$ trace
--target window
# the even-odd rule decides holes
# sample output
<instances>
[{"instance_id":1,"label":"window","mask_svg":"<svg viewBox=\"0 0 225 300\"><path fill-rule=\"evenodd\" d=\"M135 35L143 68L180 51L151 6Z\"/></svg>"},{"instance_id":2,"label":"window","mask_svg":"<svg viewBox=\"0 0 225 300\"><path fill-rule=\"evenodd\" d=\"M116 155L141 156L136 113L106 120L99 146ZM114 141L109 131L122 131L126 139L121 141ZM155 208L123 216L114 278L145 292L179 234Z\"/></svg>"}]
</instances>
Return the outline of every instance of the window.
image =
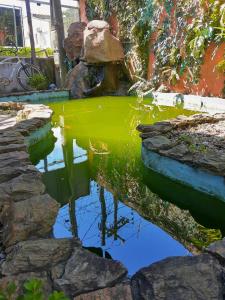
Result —
<instances>
[{"instance_id":1,"label":"window","mask_svg":"<svg viewBox=\"0 0 225 300\"><path fill-rule=\"evenodd\" d=\"M13 41L19 47L23 47L23 33L22 26L21 9L19 8L14 7L0 6L0 46L10 46Z\"/></svg>"}]
</instances>

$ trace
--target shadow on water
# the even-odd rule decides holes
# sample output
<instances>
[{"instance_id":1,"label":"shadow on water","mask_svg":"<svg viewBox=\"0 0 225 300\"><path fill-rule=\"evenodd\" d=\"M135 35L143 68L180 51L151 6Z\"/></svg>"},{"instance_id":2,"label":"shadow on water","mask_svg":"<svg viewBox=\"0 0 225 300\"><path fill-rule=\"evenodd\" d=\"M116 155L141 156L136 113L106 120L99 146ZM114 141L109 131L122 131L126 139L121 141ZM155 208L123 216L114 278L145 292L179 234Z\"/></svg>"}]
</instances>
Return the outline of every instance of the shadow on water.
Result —
<instances>
[{"instance_id":1,"label":"shadow on water","mask_svg":"<svg viewBox=\"0 0 225 300\"><path fill-rule=\"evenodd\" d=\"M118 102L114 99L105 100L101 99L51 104L55 112L51 137L44 140L30 149L32 161L43 174L43 179L49 194L62 204L54 229L55 237L79 236L85 247L91 248L106 257L112 257L121 261L127 266L131 275L141 267L169 256L196 253L213 241L219 239L225 231L225 222L224 217L225 203L215 198L194 190L189 187L179 184L144 167L140 156L141 142L135 129L140 122L147 122L151 117L151 122L174 117L181 113L189 114L191 113L173 108L163 110L156 107L144 108L136 103L133 98L123 99Z\"/></svg>"},{"instance_id":2,"label":"shadow on water","mask_svg":"<svg viewBox=\"0 0 225 300\"><path fill-rule=\"evenodd\" d=\"M158 194L159 197L164 200L174 204L182 209L189 210L191 214L197 222L206 227L211 228L217 228L221 230L221 232L225 233L225 222L224 217L225 203L220 199L215 197L198 191L190 187L167 178L162 175L151 170L146 168L144 178L144 184L149 187L152 192Z\"/></svg>"}]
</instances>

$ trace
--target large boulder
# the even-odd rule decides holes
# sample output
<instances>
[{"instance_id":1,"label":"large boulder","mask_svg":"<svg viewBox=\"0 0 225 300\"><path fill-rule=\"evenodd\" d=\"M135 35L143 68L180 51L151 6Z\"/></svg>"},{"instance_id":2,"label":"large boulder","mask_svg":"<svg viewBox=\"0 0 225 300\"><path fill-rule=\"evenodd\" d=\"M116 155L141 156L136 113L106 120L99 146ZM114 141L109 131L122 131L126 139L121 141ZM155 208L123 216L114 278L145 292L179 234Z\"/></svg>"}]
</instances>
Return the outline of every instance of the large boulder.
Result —
<instances>
[{"instance_id":1,"label":"large boulder","mask_svg":"<svg viewBox=\"0 0 225 300\"><path fill-rule=\"evenodd\" d=\"M220 300L224 299L224 282L223 269L219 263L218 260L207 254L191 257L177 257L169 258L142 269L133 276L132 281L132 285L134 297L135 299L152 300L166 299L181 300L210 300L215 299Z\"/></svg>"},{"instance_id":2,"label":"large boulder","mask_svg":"<svg viewBox=\"0 0 225 300\"><path fill-rule=\"evenodd\" d=\"M75 60L80 57L82 48L83 46L83 39L84 41L83 34L84 30L86 26L86 23L82 22L76 22L71 24L68 30L68 36L65 40L64 42L64 46L67 56L70 60Z\"/></svg>"},{"instance_id":3,"label":"large boulder","mask_svg":"<svg viewBox=\"0 0 225 300\"><path fill-rule=\"evenodd\" d=\"M72 71L68 74L66 83L66 87L71 91L71 94L73 98L83 98L88 95L87 94L89 90L94 88L98 86L102 81L104 77L104 71L102 66L91 66L84 62L80 62L79 64L74 67Z\"/></svg>"},{"instance_id":4,"label":"large boulder","mask_svg":"<svg viewBox=\"0 0 225 300\"><path fill-rule=\"evenodd\" d=\"M82 98L90 96L117 95L125 95L128 89L128 85L126 76L123 72L121 64L114 63L100 64L88 64L82 61L77 65L76 65L72 71L68 74L67 79L66 86L71 92L71 96L74 98Z\"/></svg>"},{"instance_id":5,"label":"large boulder","mask_svg":"<svg viewBox=\"0 0 225 300\"><path fill-rule=\"evenodd\" d=\"M2 240L3 244L7 247L12 245L18 242L33 238L45 237L50 235L59 209L59 204L47 194L43 194L29 198L23 201L13 202L8 206L8 200L2 210L1 219L4 229L2 236Z\"/></svg>"},{"instance_id":6,"label":"large boulder","mask_svg":"<svg viewBox=\"0 0 225 300\"><path fill-rule=\"evenodd\" d=\"M32 176L28 173L29 174L21 174L20 176L16 177L9 181L4 183L0 184L0 201L6 197L8 195L15 202L24 200L34 196L44 194L46 188L45 187L41 180L41 174L37 172L34 172Z\"/></svg>"},{"instance_id":7,"label":"large boulder","mask_svg":"<svg viewBox=\"0 0 225 300\"><path fill-rule=\"evenodd\" d=\"M90 63L98 63L120 61L124 59L124 52L121 44L119 40L110 32L110 28L108 22L97 20L95 20L88 23L86 28L84 31L84 60Z\"/></svg>"},{"instance_id":8,"label":"large boulder","mask_svg":"<svg viewBox=\"0 0 225 300\"><path fill-rule=\"evenodd\" d=\"M64 291L68 295L74 296L99 289L108 287L113 286L125 278L127 271L120 262L115 261L108 259L102 258L92 253L87 250L76 247L71 257L67 262L63 276L61 278L54 280L54 284L56 289Z\"/></svg>"},{"instance_id":9,"label":"large boulder","mask_svg":"<svg viewBox=\"0 0 225 300\"><path fill-rule=\"evenodd\" d=\"M49 271L56 265L67 261L71 255L74 247L80 247L80 242L76 239L55 239L46 239L30 240L21 242L14 246L6 249L6 260L2 263L1 268L1 274L6 275L14 275L27 272Z\"/></svg>"},{"instance_id":10,"label":"large boulder","mask_svg":"<svg viewBox=\"0 0 225 300\"><path fill-rule=\"evenodd\" d=\"M83 62L81 62L77 65L68 73L65 85L67 89L69 89L71 92L71 96L74 98L83 98L84 96L84 91L89 88L89 83L88 79L89 75L88 66Z\"/></svg>"}]
</instances>

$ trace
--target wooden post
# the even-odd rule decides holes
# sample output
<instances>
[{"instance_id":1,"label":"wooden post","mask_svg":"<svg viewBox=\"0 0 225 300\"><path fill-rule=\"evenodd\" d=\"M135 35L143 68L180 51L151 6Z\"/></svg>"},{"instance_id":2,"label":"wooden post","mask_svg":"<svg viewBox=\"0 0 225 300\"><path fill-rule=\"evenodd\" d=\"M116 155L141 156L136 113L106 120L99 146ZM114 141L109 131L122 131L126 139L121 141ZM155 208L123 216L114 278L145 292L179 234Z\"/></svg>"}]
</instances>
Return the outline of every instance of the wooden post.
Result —
<instances>
[{"instance_id":1,"label":"wooden post","mask_svg":"<svg viewBox=\"0 0 225 300\"><path fill-rule=\"evenodd\" d=\"M61 5L61 1L59 0L50 0L51 18L51 30L53 42L54 54L54 60L57 71L58 69L59 76L56 76L58 80L57 84L62 88L64 85L67 72L66 65L65 61L66 55L63 44L65 36L64 35L64 29L62 13Z\"/></svg>"},{"instance_id":2,"label":"wooden post","mask_svg":"<svg viewBox=\"0 0 225 300\"><path fill-rule=\"evenodd\" d=\"M32 20L30 4L30 0L25 0L26 6L27 18L28 22L29 34L31 50L31 63L36 64L37 64L35 50L35 43L34 39L33 30Z\"/></svg>"}]
</instances>

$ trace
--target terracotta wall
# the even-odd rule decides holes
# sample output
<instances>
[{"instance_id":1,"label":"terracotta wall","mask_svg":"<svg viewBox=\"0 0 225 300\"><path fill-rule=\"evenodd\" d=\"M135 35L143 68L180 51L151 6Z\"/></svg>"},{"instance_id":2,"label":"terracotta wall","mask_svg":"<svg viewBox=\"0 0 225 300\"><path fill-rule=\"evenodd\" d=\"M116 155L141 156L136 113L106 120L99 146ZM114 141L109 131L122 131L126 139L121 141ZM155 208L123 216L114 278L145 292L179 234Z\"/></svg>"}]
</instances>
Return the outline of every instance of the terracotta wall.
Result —
<instances>
[{"instance_id":1,"label":"terracotta wall","mask_svg":"<svg viewBox=\"0 0 225 300\"><path fill-rule=\"evenodd\" d=\"M88 21L86 13L86 0L81 0L79 1L80 9L80 18L81 22L89 23L88 22Z\"/></svg>"}]
</instances>

